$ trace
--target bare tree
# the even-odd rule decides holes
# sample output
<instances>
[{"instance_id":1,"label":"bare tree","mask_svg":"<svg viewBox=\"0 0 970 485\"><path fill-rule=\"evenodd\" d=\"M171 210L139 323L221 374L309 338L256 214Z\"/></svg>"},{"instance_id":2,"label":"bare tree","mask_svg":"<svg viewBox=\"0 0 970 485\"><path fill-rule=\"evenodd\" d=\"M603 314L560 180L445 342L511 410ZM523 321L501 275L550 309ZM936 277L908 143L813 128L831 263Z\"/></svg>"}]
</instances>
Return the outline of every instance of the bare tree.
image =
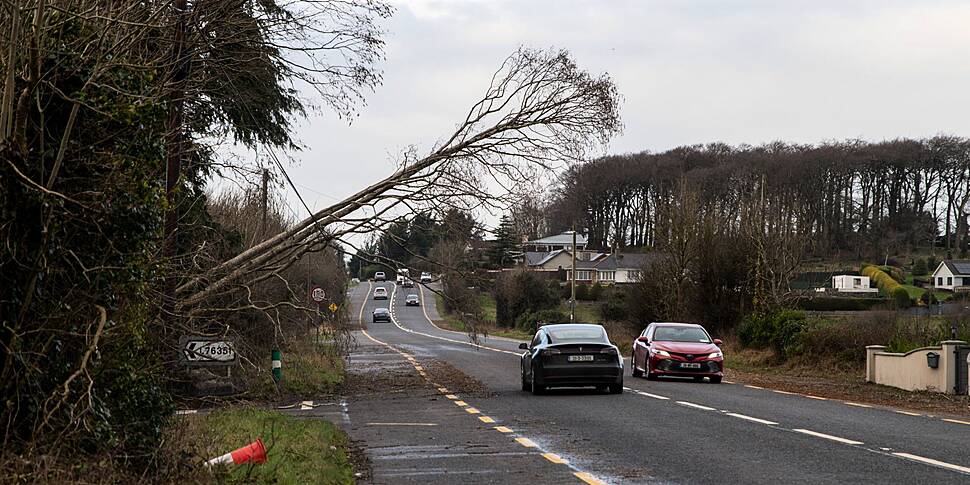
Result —
<instances>
[{"instance_id":1,"label":"bare tree","mask_svg":"<svg viewBox=\"0 0 970 485\"><path fill-rule=\"evenodd\" d=\"M378 229L393 218L394 210L447 201L463 201L467 204L493 204L497 199L482 181L486 177L500 187L509 187L519 182L535 167L546 169L583 159L590 148L607 140L621 129L618 112L618 94L609 76L593 77L578 68L566 51L540 51L520 49L507 59L496 73L483 98L474 105L454 132L422 158L407 154L398 169L388 177L327 208L321 210L287 230L179 286L178 309L187 311L234 285L262 277L267 269L287 267L318 240Z\"/></svg>"}]
</instances>

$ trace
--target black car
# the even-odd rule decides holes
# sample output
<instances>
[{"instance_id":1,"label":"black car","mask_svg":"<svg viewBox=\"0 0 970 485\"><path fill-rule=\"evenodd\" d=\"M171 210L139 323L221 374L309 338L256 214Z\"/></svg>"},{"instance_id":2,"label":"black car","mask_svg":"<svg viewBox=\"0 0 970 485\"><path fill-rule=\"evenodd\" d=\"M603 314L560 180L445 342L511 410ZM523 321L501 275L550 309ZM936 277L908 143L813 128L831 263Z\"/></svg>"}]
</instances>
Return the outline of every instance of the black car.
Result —
<instances>
[{"instance_id":1,"label":"black car","mask_svg":"<svg viewBox=\"0 0 970 485\"><path fill-rule=\"evenodd\" d=\"M386 308L376 308L373 312L373 323L382 322L380 321L391 323L391 316L389 310Z\"/></svg>"},{"instance_id":2,"label":"black car","mask_svg":"<svg viewBox=\"0 0 970 485\"><path fill-rule=\"evenodd\" d=\"M419 298L417 294L408 294L405 301L406 306L420 306L420 302Z\"/></svg>"},{"instance_id":3,"label":"black car","mask_svg":"<svg viewBox=\"0 0 970 485\"><path fill-rule=\"evenodd\" d=\"M623 393L623 364L618 348L609 341L606 331L601 325L589 324L553 324L542 326L537 332L531 344L521 343L519 348L527 351L521 357L521 368L522 390L540 394L550 387L565 387L594 386L599 389L608 389L611 394Z\"/></svg>"}]
</instances>

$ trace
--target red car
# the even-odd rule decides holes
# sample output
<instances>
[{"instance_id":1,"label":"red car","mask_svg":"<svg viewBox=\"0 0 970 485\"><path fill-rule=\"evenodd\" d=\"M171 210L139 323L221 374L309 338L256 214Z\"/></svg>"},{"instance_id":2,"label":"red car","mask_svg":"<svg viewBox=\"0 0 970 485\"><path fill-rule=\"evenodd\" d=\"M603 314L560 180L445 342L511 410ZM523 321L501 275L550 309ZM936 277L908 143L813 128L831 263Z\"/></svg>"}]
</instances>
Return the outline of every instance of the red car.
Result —
<instances>
[{"instance_id":1,"label":"red car","mask_svg":"<svg viewBox=\"0 0 970 485\"><path fill-rule=\"evenodd\" d=\"M641 378L645 373L648 379L654 379L660 376L692 377L699 381L706 377L713 383L720 383L723 375L723 354L718 346L722 343L720 339L712 339L706 330L700 325L681 323L651 323L634 342L631 360L632 376Z\"/></svg>"}]
</instances>

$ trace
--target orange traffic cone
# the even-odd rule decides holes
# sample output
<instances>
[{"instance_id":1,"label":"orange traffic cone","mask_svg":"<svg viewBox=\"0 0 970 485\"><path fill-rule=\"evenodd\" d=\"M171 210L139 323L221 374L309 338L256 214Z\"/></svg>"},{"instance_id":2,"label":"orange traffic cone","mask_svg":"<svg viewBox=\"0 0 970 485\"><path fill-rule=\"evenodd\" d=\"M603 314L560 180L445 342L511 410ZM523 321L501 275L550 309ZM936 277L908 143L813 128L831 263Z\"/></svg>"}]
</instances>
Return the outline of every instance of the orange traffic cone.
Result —
<instances>
[{"instance_id":1,"label":"orange traffic cone","mask_svg":"<svg viewBox=\"0 0 970 485\"><path fill-rule=\"evenodd\" d=\"M237 465L251 461L255 463L265 463L267 459L266 450L261 439L257 439L256 441L231 452L207 461L205 465L210 466L218 464L233 464Z\"/></svg>"}]
</instances>

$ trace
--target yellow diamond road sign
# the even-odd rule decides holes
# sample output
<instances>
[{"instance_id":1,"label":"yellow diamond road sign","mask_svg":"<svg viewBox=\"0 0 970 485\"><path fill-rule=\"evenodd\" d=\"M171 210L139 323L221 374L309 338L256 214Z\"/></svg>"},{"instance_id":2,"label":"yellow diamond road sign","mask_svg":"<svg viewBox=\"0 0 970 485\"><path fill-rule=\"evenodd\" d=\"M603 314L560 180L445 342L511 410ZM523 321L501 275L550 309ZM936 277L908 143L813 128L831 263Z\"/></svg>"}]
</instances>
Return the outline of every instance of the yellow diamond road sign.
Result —
<instances>
[{"instance_id":1,"label":"yellow diamond road sign","mask_svg":"<svg viewBox=\"0 0 970 485\"><path fill-rule=\"evenodd\" d=\"M331 303L328 308L333 313L335 313L337 311L338 307L335 303Z\"/></svg>"}]
</instances>

